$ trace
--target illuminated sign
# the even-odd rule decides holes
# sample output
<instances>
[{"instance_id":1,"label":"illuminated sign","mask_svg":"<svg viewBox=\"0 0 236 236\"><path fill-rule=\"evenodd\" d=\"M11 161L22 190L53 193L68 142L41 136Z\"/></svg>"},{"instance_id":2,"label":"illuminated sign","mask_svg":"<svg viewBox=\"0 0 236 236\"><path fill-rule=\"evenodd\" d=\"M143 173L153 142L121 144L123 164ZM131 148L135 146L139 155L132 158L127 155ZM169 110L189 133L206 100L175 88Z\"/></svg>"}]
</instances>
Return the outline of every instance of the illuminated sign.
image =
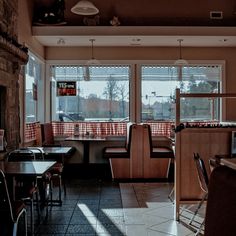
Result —
<instances>
[{"instance_id":1,"label":"illuminated sign","mask_svg":"<svg viewBox=\"0 0 236 236\"><path fill-rule=\"evenodd\" d=\"M76 81L57 81L57 96L76 96Z\"/></svg>"}]
</instances>

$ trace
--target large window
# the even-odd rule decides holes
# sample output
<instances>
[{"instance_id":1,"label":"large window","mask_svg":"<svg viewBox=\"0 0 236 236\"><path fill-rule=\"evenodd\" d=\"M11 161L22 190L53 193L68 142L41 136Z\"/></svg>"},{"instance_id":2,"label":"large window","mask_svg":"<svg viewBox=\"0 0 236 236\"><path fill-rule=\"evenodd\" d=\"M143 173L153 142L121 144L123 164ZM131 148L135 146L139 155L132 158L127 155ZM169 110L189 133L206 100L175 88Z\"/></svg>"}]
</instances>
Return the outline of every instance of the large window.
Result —
<instances>
[{"instance_id":1,"label":"large window","mask_svg":"<svg viewBox=\"0 0 236 236\"><path fill-rule=\"evenodd\" d=\"M106 66L51 66L51 97L52 103L51 112L52 120L57 121L120 121L129 119L129 92L130 70L130 66Z\"/></svg>"},{"instance_id":2,"label":"large window","mask_svg":"<svg viewBox=\"0 0 236 236\"><path fill-rule=\"evenodd\" d=\"M38 90L38 82L41 76L41 64L37 58L30 53L29 56L29 60L25 68L25 115L25 119L26 123L29 123L37 121L37 110Z\"/></svg>"},{"instance_id":3,"label":"large window","mask_svg":"<svg viewBox=\"0 0 236 236\"><path fill-rule=\"evenodd\" d=\"M215 93L220 92L221 87L222 73L221 65L191 65L184 67L165 65L155 65L142 66L141 69L142 86L141 93L141 121L156 120L175 120L175 89L180 88L181 93ZM220 110L219 99L197 98L188 98L184 99L181 99L181 120L187 121L206 120L219 120L220 114Z\"/></svg>"}]
</instances>

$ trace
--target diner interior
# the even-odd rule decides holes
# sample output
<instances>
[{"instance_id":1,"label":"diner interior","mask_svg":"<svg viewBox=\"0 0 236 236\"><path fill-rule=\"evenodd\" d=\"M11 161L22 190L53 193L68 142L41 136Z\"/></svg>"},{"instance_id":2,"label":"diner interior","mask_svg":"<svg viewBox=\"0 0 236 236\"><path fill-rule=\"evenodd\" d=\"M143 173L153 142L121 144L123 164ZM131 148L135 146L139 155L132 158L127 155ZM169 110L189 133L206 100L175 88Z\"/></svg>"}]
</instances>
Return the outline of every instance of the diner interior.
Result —
<instances>
[{"instance_id":1,"label":"diner interior","mask_svg":"<svg viewBox=\"0 0 236 236\"><path fill-rule=\"evenodd\" d=\"M236 232L234 225L236 218L236 185L236 79L236 1L202 1L178 1L90 0L0 0L0 236L14 235L57 236L65 235L178 236L235 236Z\"/></svg>"}]
</instances>

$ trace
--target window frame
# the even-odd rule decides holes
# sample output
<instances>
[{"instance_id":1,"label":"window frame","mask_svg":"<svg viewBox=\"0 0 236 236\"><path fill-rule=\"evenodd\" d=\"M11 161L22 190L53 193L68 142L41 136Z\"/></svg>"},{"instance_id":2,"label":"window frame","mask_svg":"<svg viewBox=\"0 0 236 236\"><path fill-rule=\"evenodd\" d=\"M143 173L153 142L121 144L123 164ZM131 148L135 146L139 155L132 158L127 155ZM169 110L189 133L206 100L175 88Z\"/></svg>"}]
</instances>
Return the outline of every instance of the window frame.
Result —
<instances>
[{"instance_id":1,"label":"window frame","mask_svg":"<svg viewBox=\"0 0 236 236\"><path fill-rule=\"evenodd\" d=\"M225 91L225 61L217 60L212 61L206 60L196 60L192 61L188 61L188 65L182 67L196 67L207 66L205 67L212 66L219 66L221 70L219 85L219 92L221 92L221 93ZM138 66L140 66L140 109L139 115L140 114L139 120L142 122L149 122L146 120L142 120L142 112L143 114L142 107L142 68L145 67L169 67L179 67L172 63L168 64L169 63L160 63L156 64L144 63ZM222 117L226 116L225 115L225 110L222 109L225 108L225 99L222 104L222 102L221 98L218 106L219 112L219 121L222 121ZM175 117L173 120L160 120L161 123L162 122L168 121L173 122L175 121ZM159 120L155 120L151 122L158 122ZM224 114L223 112L224 110Z\"/></svg>"},{"instance_id":2,"label":"window frame","mask_svg":"<svg viewBox=\"0 0 236 236\"><path fill-rule=\"evenodd\" d=\"M102 65L103 64L107 66L122 65L130 65L130 84L129 82L130 90L130 121L133 122L137 122L137 123L141 122L141 82L141 66L160 65L164 65L162 64L173 66L175 61L171 60L100 60ZM86 61L82 60L46 60L46 70L45 93L45 101L50 101L50 104L45 104L45 122L51 122L51 96L50 83L51 79L50 72L50 66L57 65L85 65ZM190 66L193 65L221 65L222 70L221 71L222 75L221 76L221 92L224 93L226 88L225 73L225 60L189 60L188 62ZM220 105L220 120L224 120L226 116L226 103L224 100Z\"/></svg>"}]
</instances>

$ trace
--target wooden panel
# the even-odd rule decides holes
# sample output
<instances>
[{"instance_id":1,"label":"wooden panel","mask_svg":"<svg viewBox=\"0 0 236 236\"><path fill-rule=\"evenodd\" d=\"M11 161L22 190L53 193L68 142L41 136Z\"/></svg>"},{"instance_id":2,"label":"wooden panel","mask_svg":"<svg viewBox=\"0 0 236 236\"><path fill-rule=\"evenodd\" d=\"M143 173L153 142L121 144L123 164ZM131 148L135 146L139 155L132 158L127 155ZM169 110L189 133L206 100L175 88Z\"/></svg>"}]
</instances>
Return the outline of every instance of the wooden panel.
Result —
<instances>
[{"instance_id":1,"label":"wooden panel","mask_svg":"<svg viewBox=\"0 0 236 236\"><path fill-rule=\"evenodd\" d=\"M130 159L126 158L110 158L110 164L112 172L112 178L119 179L131 178L130 177Z\"/></svg>"},{"instance_id":2,"label":"wooden panel","mask_svg":"<svg viewBox=\"0 0 236 236\"><path fill-rule=\"evenodd\" d=\"M231 136L231 131L234 129L228 128L199 128L201 129L194 128L189 129L185 129L180 132L180 142L179 147L175 147L180 149L180 154L179 156L180 160L178 168L179 177L179 191L180 189L179 198L181 200L189 200L200 199L202 195L202 192L199 186L195 164L193 158L193 153L197 152L204 161L208 174L210 174L209 159L213 157L218 154L230 154Z\"/></svg>"},{"instance_id":3,"label":"wooden panel","mask_svg":"<svg viewBox=\"0 0 236 236\"><path fill-rule=\"evenodd\" d=\"M182 130L181 135L181 152L180 169L181 167L180 175L180 179L181 183L180 190L181 198L186 199L190 198L191 199L196 199L201 198L201 193L202 193L198 183L198 180L196 168L193 158L193 154L194 152L198 152L202 158L209 155L209 150L208 150L210 140L209 135L208 133L188 132L183 132Z\"/></svg>"},{"instance_id":4,"label":"wooden panel","mask_svg":"<svg viewBox=\"0 0 236 236\"><path fill-rule=\"evenodd\" d=\"M150 139L148 131L148 128L143 125L143 177L146 178L167 178L168 176L168 172L170 163L170 159L166 158L150 158Z\"/></svg>"},{"instance_id":5,"label":"wooden panel","mask_svg":"<svg viewBox=\"0 0 236 236\"><path fill-rule=\"evenodd\" d=\"M131 161L131 168L130 170L131 178L143 178L143 129L142 125L138 124L140 125L135 125L133 129L131 147L130 151Z\"/></svg>"}]
</instances>

